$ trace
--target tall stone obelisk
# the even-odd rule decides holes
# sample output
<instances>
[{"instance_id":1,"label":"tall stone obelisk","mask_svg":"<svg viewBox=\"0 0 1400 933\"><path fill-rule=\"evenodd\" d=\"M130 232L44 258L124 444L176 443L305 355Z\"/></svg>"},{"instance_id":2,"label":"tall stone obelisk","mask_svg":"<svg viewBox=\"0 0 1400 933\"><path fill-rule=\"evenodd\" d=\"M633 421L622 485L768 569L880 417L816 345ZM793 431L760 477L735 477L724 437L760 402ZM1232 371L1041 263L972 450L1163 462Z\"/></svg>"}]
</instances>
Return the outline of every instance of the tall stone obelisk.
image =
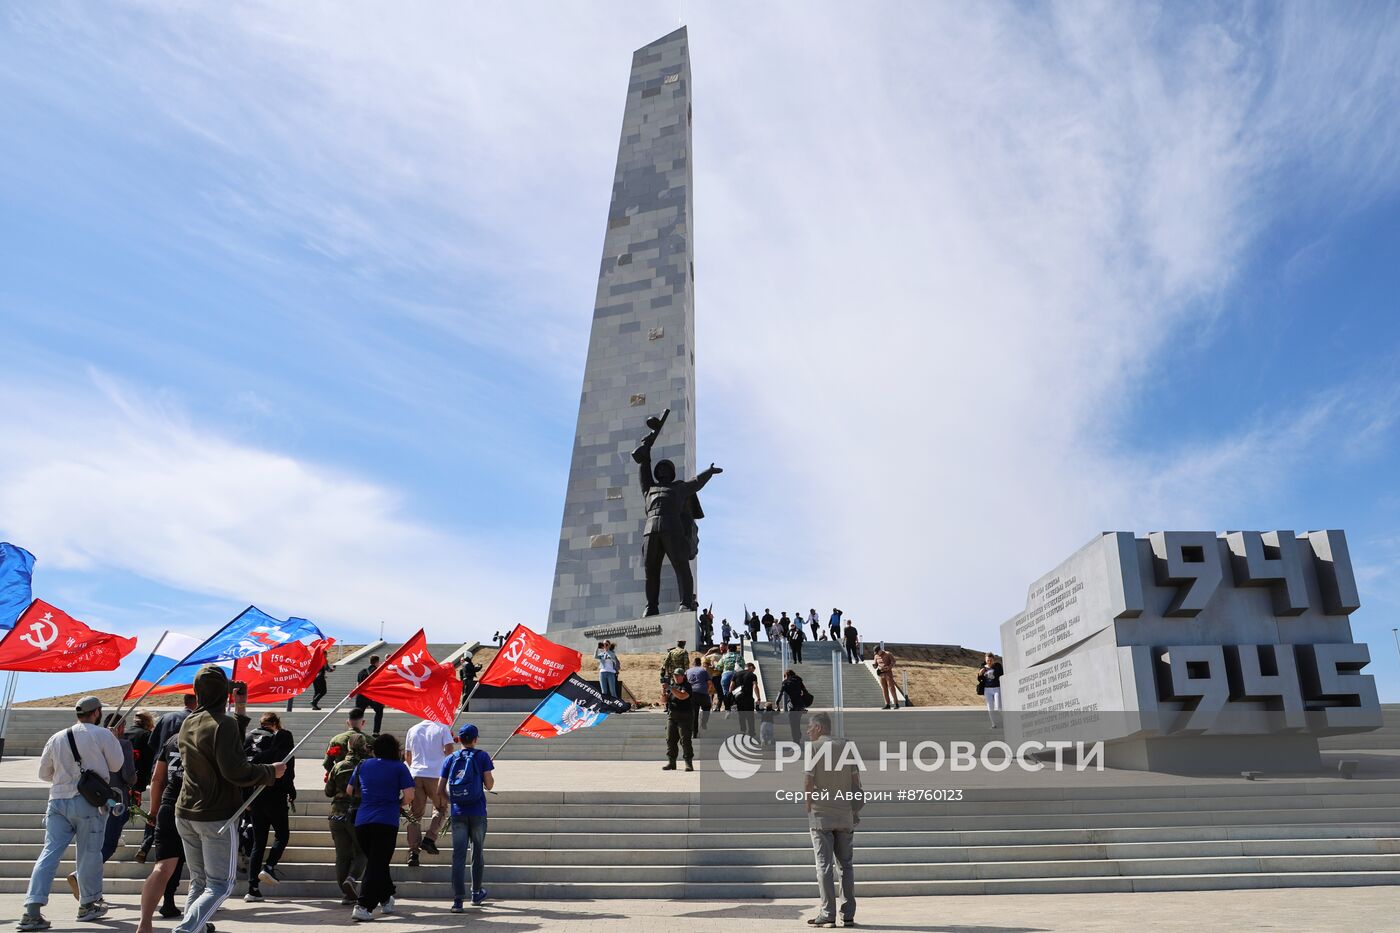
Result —
<instances>
[{"instance_id":1,"label":"tall stone obelisk","mask_svg":"<svg viewBox=\"0 0 1400 933\"><path fill-rule=\"evenodd\" d=\"M574 441L547 629L551 637L579 649L611 636L622 650L646 650L693 634L695 623L667 615L632 627L645 608L642 538L644 507L636 465L628 455L646 431L644 418L670 407L672 413L654 451L655 459L670 458L684 477L695 475L694 355L690 69L686 28L682 28L634 52L625 108ZM680 600L672 573L662 573L661 611L674 610Z\"/></svg>"}]
</instances>

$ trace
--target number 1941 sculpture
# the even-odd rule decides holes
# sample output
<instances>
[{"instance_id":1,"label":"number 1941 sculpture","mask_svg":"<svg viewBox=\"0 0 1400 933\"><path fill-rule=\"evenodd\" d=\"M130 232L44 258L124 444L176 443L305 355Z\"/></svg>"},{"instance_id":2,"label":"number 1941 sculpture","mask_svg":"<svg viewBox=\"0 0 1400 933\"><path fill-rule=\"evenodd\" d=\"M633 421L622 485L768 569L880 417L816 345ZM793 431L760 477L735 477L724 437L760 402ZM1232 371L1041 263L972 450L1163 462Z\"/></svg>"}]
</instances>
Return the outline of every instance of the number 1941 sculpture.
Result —
<instances>
[{"instance_id":1,"label":"number 1941 sculpture","mask_svg":"<svg viewBox=\"0 0 1400 933\"><path fill-rule=\"evenodd\" d=\"M666 458L652 465L651 450L671 412L667 408L660 416L647 418L646 424L650 431L631 455L640 468L640 482L646 505L646 520L644 528L644 560L646 579L646 616L658 615L663 558L669 560L676 576L682 611L696 611L698 606L690 563L698 554L698 527L696 523L703 515L697 493L711 477L723 471L713 464L692 480L678 480L674 463Z\"/></svg>"}]
</instances>

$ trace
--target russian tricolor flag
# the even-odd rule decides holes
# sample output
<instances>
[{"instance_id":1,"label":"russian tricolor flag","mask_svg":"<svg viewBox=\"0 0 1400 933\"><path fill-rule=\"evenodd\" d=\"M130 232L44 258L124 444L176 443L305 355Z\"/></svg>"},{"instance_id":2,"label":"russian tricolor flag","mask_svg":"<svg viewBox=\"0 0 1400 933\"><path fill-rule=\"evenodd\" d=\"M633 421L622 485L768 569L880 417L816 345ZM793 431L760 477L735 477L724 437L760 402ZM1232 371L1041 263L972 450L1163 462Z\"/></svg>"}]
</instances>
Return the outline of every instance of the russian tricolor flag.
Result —
<instances>
[{"instance_id":1,"label":"russian tricolor flag","mask_svg":"<svg viewBox=\"0 0 1400 933\"><path fill-rule=\"evenodd\" d=\"M201 662L181 665L182 661L203 644L201 640L180 633L166 632L162 637L127 692L124 700L131 700L141 697L149 691L153 696L178 693L193 693L193 678L205 664Z\"/></svg>"}]
</instances>

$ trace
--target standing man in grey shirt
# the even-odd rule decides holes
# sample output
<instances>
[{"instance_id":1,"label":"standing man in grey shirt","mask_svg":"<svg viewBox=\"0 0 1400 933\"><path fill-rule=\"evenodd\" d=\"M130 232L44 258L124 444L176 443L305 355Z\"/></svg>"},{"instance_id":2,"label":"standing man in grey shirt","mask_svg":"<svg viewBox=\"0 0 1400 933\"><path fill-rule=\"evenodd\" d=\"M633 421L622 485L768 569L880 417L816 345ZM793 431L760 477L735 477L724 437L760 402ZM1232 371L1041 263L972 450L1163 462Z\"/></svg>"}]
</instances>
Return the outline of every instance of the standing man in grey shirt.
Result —
<instances>
[{"instance_id":1,"label":"standing man in grey shirt","mask_svg":"<svg viewBox=\"0 0 1400 933\"><path fill-rule=\"evenodd\" d=\"M832 742L830 714L819 712L809 717L808 732L810 746L805 775L806 803L820 893L819 914L808 923L818 927L836 927L837 891L839 885L840 913L844 925L854 926L856 906L853 861L853 838L859 807L855 800L861 792L859 771L854 765L838 766L841 758L839 745Z\"/></svg>"}]
</instances>

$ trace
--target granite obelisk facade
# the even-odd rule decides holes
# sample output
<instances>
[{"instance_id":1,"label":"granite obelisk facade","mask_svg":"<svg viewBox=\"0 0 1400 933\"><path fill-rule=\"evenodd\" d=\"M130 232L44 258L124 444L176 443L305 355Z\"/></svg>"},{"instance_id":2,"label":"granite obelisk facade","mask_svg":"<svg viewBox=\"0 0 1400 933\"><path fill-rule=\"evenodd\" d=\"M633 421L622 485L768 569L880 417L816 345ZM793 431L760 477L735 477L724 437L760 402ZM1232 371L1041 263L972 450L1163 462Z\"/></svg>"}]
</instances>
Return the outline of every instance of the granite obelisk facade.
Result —
<instances>
[{"instance_id":1,"label":"granite obelisk facade","mask_svg":"<svg viewBox=\"0 0 1400 933\"><path fill-rule=\"evenodd\" d=\"M642 560L644 504L630 452L645 429L644 417L671 408L670 420L654 456L672 459L682 477L695 475L695 433L690 70L686 29L682 28L634 52L626 102L569 473L547 630L552 638L580 649L609 636L624 650L635 650L693 635L693 615L688 630L676 635L680 620L663 616L633 625L645 608L645 576ZM664 613L675 609L680 599L673 577L665 574L660 604Z\"/></svg>"}]
</instances>

